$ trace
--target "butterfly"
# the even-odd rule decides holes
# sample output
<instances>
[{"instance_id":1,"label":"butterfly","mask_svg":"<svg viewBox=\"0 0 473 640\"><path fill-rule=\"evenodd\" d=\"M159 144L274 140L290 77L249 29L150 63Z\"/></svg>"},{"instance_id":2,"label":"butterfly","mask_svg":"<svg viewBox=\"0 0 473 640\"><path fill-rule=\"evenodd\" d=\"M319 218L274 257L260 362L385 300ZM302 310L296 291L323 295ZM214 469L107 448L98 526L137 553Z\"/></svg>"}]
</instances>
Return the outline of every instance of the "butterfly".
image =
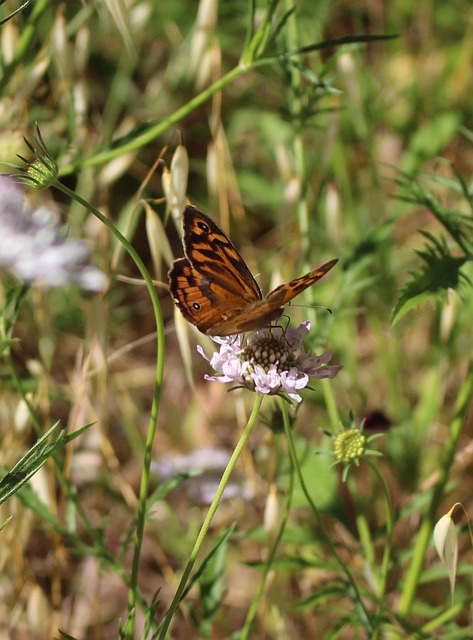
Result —
<instances>
[{"instance_id":1,"label":"butterfly","mask_svg":"<svg viewBox=\"0 0 473 640\"><path fill-rule=\"evenodd\" d=\"M269 327L273 321L279 317L284 307L290 300L323 277L339 260L334 259L324 264L319 268L274 289L265 297L245 262L227 236L213 220L194 206L188 205L183 212L183 244L185 257L174 261L169 271L169 288L175 304L180 310L184 318L205 334L215 336L226 336Z\"/></svg>"}]
</instances>

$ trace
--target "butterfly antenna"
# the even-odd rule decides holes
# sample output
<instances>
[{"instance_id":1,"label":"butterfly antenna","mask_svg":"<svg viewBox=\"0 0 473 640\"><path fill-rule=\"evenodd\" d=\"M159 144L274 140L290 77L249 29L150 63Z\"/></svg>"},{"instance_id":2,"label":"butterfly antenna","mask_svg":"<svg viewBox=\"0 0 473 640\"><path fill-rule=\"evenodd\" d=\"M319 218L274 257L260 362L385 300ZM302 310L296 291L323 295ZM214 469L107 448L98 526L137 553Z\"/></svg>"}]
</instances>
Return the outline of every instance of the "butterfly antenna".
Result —
<instances>
[{"instance_id":1,"label":"butterfly antenna","mask_svg":"<svg viewBox=\"0 0 473 640\"><path fill-rule=\"evenodd\" d=\"M293 307L304 308L317 309L321 309L331 314L333 313L331 309L327 307L325 307L321 305L309 305L293 304L291 305L291 302L287 303Z\"/></svg>"}]
</instances>

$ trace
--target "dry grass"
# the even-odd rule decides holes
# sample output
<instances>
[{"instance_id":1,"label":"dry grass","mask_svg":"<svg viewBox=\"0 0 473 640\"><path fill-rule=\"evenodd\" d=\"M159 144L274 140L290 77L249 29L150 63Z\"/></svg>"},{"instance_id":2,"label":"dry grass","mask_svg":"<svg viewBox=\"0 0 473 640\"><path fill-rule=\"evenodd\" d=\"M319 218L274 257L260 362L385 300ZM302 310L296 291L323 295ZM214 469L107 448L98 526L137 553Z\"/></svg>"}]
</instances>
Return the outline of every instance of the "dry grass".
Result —
<instances>
[{"instance_id":1,"label":"dry grass","mask_svg":"<svg viewBox=\"0 0 473 640\"><path fill-rule=\"evenodd\" d=\"M399 33L398 39L326 49L297 57L301 69L280 60L250 70L172 121L178 109L236 65L244 46L249 7L240 3L186 3L125 2L48 4L38 1L0 28L3 77L0 104L2 160L26 154L21 135L31 138L37 120L50 152L59 162L61 181L102 212L127 237L156 280L165 326L165 365L157 427L152 448L153 462L208 447L231 453L251 411L254 394L203 380L210 367L194 350L197 342L210 351L211 341L177 322L165 284L169 255L181 256L179 203L164 200L163 163L149 169L160 156L188 198L218 220L238 246L264 290L337 256L341 264L299 301L332 309L290 308L291 327L308 315L315 327L306 347L319 353L329 348L344 369L334 380L306 392L293 431L302 471L330 540L353 577L374 628L372 638L460 637L468 624L469 580L459 578L452 620L434 621L449 608L448 582L431 548L425 552L413 597L398 620L418 533L425 521L430 488L446 473L452 482L439 498L438 516L457 499L469 510L471 412L465 402L458 411L458 394L465 391L471 364L471 295L468 286L415 307L393 327L390 318L402 287L421 263L416 251L426 245L419 229L438 238L446 230L424 203L399 201L398 170L435 176L422 182L445 208L471 217L471 203L459 190L454 167L468 182L473 166L471 135L461 127L471 122L471 7L369 3L301 3L269 53L347 35ZM25 405L25 395L43 432L58 420L69 431L95 423L34 475L30 491L3 504L1 521L14 516L0 534L0 638L37 639L59 637L58 628L78 639L113 639L125 621L146 437L156 374L156 320L136 266L107 228L78 203L53 189L27 192L31 203L55 205L71 235L86 238L96 264L111 276L106 295L81 294L74 288L26 291L16 318L8 304L16 286L8 273L2 274L3 334L17 341L3 352L0 400L1 468L9 470L38 437ZM229 638L244 626L271 545L264 526L266 503L277 494L281 523L290 485L289 450L274 403L265 398L260 418L236 467L239 495L221 503L199 556L198 566L227 526L236 528L199 584L192 587L174 617L172 638ZM248 638L370 638L318 519L296 481L290 516ZM196 499L200 479L185 480L171 491L153 474L149 494L161 487L148 506L138 574L139 593L134 637L157 637L143 632L152 598L157 594L156 622L166 613L208 507ZM346 484L331 463L329 431L341 420L347 427L350 413L384 436L370 445L384 454L353 469ZM170 164L181 137L190 160L189 175ZM463 423L449 460L444 458L455 417ZM157 122L157 134L142 142L136 127ZM385 547L392 552L384 588L379 572ZM464 574L469 571L467 538L460 551ZM394 522L391 542L385 533L389 512ZM29 25L33 29L27 48L20 49ZM216 611L204 586L214 588ZM266 4L255 15L260 25ZM381 477L390 492L386 503Z\"/></svg>"}]
</instances>

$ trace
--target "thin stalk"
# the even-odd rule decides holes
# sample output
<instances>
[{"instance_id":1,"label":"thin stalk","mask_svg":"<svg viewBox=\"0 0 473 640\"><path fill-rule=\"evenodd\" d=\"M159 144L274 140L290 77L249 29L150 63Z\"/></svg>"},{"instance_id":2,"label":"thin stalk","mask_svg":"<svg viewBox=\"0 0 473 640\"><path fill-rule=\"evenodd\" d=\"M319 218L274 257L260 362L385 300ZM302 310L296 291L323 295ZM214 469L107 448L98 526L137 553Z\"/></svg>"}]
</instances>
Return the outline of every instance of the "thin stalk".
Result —
<instances>
[{"instance_id":1,"label":"thin stalk","mask_svg":"<svg viewBox=\"0 0 473 640\"><path fill-rule=\"evenodd\" d=\"M337 403L334 396L333 390L333 386L329 379L321 379L320 382L323 395L332 433L336 433L340 426L341 421Z\"/></svg>"},{"instance_id":2,"label":"thin stalk","mask_svg":"<svg viewBox=\"0 0 473 640\"><path fill-rule=\"evenodd\" d=\"M180 602L199 552L201 548L210 525L215 514L220 500L238 458L251 433L259 413L263 398L263 394L255 394L255 399L252 412L226 467L216 491L215 495L202 525L172 601L161 626L157 640L165 640L167 632L176 610Z\"/></svg>"},{"instance_id":3,"label":"thin stalk","mask_svg":"<svg viewBox=\"0 0 473 640\"><path fill-rule=\"evenodd\" d=\"M363 604L363 600L356 583L349 569L339 556L335 544L327 531L317 507L314 502L305 482L296 453L292 431L290 428L285 430L288 441L290 453L302 490L307 500L316 519L324 540L330 548L331 552L337 563L340 571L345 577L350 586L350 597L354 603L360 620L368 637L372 638L373 629L370 618L366 609ZM287 412L287 408L283 406L283 411Z\"/></svg>"},{"instance_id":4,"label":"thin stalk","mask_svg":"<svg viewBox=\"0 0 473 640\"><path fill-rule=\"evenodd\" d=\"M280 527L276 538L266 561L264 570L249 609L243 626L238 637L241 640L246 640L250 631L255 616L266 584L268 575L272 567L276 553L280 545L287 523L292 504L294 488L294 466L292 458L290 458L289 484L285 508ZM287 407L283 412L284 430L290 429ZM284 400L281 404L285 405Z\"/></svg>"},{"instance_id":5,"label":"thin stalk","mask_svg":"<svg viewBox=\"0 0 473 640\"><path fill-rule=\"evenodd\" d=\"M253 66L257 66L255 63L249 67L240 64L220 78L166 118L150 122L140 128L142 132L131 132L127 136L113 142L111 146L87 158L60 168L60 176L67 175L75 171L78 166L82 167L95 166L109 161L124 154L135 151L152 142L169 128L176 124L192 111L208 100L216 93L239 76L247 72ZM272 61L266 60L266 65Z\"/></svg>"},{"instance_id":6,"label":"thin stalk","mask_svg":"<svg viewBox=\"0 0 473 640\"><path fill-rule=\"evenodd\" d=\"M309 229L309 219L307 201L307 190L306 161L301 119L303 109L300 96L301 88L301 72L293 65L289 65L290 85L290 103L289 107L292 118L292 123L294 130L292 147L294 159L294 171L300 185L301 192L297 207L297 213L302 255L307 260L310 246ZM297 19L295 13L291 13L287 19L286 28L286 40L289 51L296 50L299 40L298 36ZM293 6L292 0L285 0L285 6L287 11L291 10ZM300 55L294 54L294 58L298 59Z\"/></svg>"},{"instance_id":7,"label":"thin stalk","mask_svg":"<svg viewBox=\"0 0 473 640\"><path fill-rule=\"evenodd\" d=\"M377 609L377 616L380 621L384 610L388 574L391 562L393 526L391 503L389 492L386 482L379 470L370 460L368 456L363 459L371 468L374 473L377 477L383 492L386 505L386 541L384 547L384 551L380 571L376 573L377 579L377 596L378 600ZM378 628L373 635L373 640L380 637Z\"/></svg>"},{"instance_id":8,"label":"thin stalk","mask_svg":"<svg viewBox=\"0 0 473 640\"><path fill-rule=\"evenodd\" d=\"M135 263L147 287L154 313L156 325L157 337L156 371L153 398L149 419L144 451L143 466L140 483L136 531L128 596L128 617L124 632L126 637L132 638L133 634L137 596L137 587L140 555L143 538L147 506L147 500L150 478L150 470L152 451L152 447L157 425L157 418L159 410L164 368L164 325L159 302L156 291L149 273L141 259L131 244L109 220L89 203L58 181L55 181L54 186L73 199L79 202L94 215L112 232L128 253Z\"/></svg>"},{"instance_id":9,"label":"thin stalk","mask_svg":"<svg viewBox=\"0 0 473 640\"><path fill-rule=\"evenodd\" d=\"M444 445L444 454L443 461L439 466L439 477L434 487L426 516L421 524L412 555L411 563L406 573L403 589L399 600L398 609L399 616L405 617L410 613L416 592L419 583L426 551L428 547L432 532L436 522L438 510L446 488L449 472L453 462L466 413L473 393L473 354L470 354L470 360L468 370L464 381L460 389L455 403L454 414L447 439Z\"/></svg>"}]
</instances>

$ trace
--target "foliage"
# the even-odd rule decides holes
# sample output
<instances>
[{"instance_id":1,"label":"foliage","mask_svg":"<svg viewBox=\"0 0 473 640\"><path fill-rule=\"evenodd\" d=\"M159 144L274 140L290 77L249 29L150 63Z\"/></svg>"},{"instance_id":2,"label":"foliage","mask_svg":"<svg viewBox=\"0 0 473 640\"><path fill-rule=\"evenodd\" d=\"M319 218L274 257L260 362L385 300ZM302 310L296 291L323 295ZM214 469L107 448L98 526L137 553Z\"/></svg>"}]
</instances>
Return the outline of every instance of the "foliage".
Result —
<instances>
[{"instance_id":1,"label":"foliage","mask_svg":"<svg viewBox=\"0 0 473 640\"><path fill-rule=\"evenodd\" d=\"M35 2L0 3L0 161L22 186L26 203L15 202L15 212L34 212L36 231L46 234L45 213L62 221L54 232L53 246L77 246L105 277L95 289L80 291L82 257L74 263L75 278L51 289L34 276L21 283L12 267L25 243L0 242L0 268L2 571L1 629L34 637L151 639L168 637L277 638L460 638L471 632L468 533L454 530L460 567L442 567L432 551L431 536L438 518L458 501L469 515L471 399L473 387L472 296L473 135L463 124L471 121L469 4L355 3L266 0L156 3L149 0L65 3ZM174 256L182 256L180 215L186 198L218 220L267 291L336 257L340 263L279 318L284 328L308 319L313 328L303 343L308 354L333 351L331 363L344 365L336 378L313 380L299 405L241 388L232 391L203 379L211 367L194 353L196 342L210 354L210 340L189 327L172 307L165 274Z\"/></svg>"}]
</instances>

